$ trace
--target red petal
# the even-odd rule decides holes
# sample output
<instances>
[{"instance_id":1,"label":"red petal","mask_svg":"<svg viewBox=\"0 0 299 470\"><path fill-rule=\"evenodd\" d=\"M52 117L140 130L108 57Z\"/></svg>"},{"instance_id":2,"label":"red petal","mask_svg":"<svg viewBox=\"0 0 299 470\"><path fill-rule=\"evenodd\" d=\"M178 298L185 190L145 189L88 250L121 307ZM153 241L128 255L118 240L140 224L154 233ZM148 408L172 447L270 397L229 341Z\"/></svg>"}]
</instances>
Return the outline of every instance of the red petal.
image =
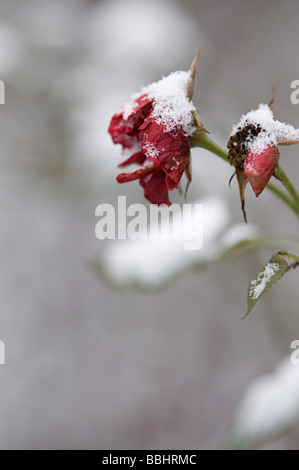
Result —
<instances>
[{"instance_id":1,"label":"red petal","mask_svg":"<svg viewBox=\"0 0 299 470\"><path fill-rule=\"evenodd\" d=\"M145 130L148 126L148 125L154 121L155 121L156 117L153 116L153 112L151 112L139 128L139 130Z\"/></svg>"},{"instance_id":2,"label":"red petal","mask_svg":"<svg viewBox=\"0 0 299 470\"><path fill-rule=\"evenodd\" d=\"M144 154L142 152L138 152L136 153L135 153L129 158L125 161L119 165L119 168L122 168L134 163L142 165L144 162L146 158Z\"/></svg>"},{"instance_id":3,"label":"red petal","mask_svg":"<svg viewBox=\"0 0 299 470\"><path fill-rule=\"evenodd\" d=\"M152 204L156 204L160 205L165 204L169 206L171 205L168 196L168 191L165 180L165 173L160 170L154 169L148 175L143 175L140 179L140 185L144 188L145 192L145 196Z\"/></svg>"},{"instance_id":4,"label":"red petal","mask_svg":"<svg viewBox=\"0 0 299 470\"><path fill-rule=\"evenodd\" d=\"M122 144L124 148L131 148L136 142L139 138L139 134L138 129L139 127L150 113L152 109L152 101L144 97L147 95L143 95L135 100L136 106L132 112L125 121L123 117L125 112L122 111L113 116L110 123L108 130L112 138L114 143L118 143Z\"/></svg>"},{"instance_id":5,"label":"red petal","mask_svg":"<svg viewBox=\"0 0 299 470\"><path fill-rule=\"evenodd\" d=\"M144 167L146 168L141 168L132 172L128 173L122 173L117 176L117 182L121 184L129 182L134 181L141 178L141 177L146 175L152 171L153 171L151 167L149 168L148 168Z\"/></svg>"},{"instance_id":6,"label":"red petal","mask_svg":"<svg viewBox=\"0 0 299 470\"><path fill-rule=\"evenodd\" d=\"M145 111L150 110L151 112L153 99L148 99L146 94L144 94L137 98L134 102L134 108L130 115L128 116L127 120L131 121L132 119L133 121L136 119L136 115L138 116L141 110ZM144 114L149 115L149 111Z\"/></svg>"},{"instance_id":7,"label":"red petal","mask_svg":"<svg viewBox=\"0 0 299 470\"><path fill-rule=\"evenodd\" d=\"M166 132L163 123L152 122L146 130L142 140L142 151L148 159L152 161L158 169L163 170L166 174L166 185L169 190L172 190L178 187L180 181L190 156L190 147L188 138L180 127L173 132Z\"/></svg>"},{"instance_id":8,"label":"red petal","mask_svg":"<svg viewBox=\"0 0 299 470\"><path fill-rule=\"evenodd\" d=\"M244 168L244 172L248 178L248 180L251 185L254 192L257 197L263 192L270 180L274 173L277 166L278 161L279 157L279 153L277 147L273 145L269 145L262 153L258 154L250 150L248 152Z\"/></svg>"},{"instance_id":9,"label":"red petal","mask_svg":"<svg viewBox=\"0 0 299 470\"><path fill-rule=\"evenodd\" d=\"M123 120L122 114L118 114L113 116L109 126L108 131L110 134L114 143L117 144L121 144L125 148L130 148L138 142L138 135L134 134L134 128L127 122Z\"/></svg>"}]
</instances>

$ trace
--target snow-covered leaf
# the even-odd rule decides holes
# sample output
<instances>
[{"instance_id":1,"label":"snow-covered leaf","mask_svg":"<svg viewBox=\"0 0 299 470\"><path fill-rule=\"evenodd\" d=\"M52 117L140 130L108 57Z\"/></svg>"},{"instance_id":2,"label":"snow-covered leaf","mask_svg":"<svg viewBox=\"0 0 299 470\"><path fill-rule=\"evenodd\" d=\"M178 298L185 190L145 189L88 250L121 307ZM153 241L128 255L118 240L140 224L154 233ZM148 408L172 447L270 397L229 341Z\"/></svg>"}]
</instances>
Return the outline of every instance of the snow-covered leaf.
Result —
<instances>
[{"instance_id":1,"label":"snow-covered leaf","mask_svg":"<svg viewBox=\"0 0 299 470\"><path fill-rule=\"evenodd\" d=\"M251 312L263 294L271 287L286 273L289 268L289 264L281 255L277 254L278 255L273 256L267 265L263 268L255 279L251 281L248 291L248 308L246 316Z\"/></svg>"}]
</instances>

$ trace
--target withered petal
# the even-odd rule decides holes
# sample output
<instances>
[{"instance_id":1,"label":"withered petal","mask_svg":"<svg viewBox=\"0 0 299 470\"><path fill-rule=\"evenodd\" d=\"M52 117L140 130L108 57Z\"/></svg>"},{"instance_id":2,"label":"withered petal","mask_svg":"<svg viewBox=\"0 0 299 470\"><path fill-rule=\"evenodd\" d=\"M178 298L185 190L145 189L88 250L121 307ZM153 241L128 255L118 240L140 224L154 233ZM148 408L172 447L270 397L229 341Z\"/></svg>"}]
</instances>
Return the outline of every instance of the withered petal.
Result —
<instances>
[{"instance_id":1,"label":"withered petal","mask_svg":"<svg viewBox=\"0 0 299 470\"><path fill-rule=\"evenodd\" d=\"M148 199L150 203L160 205L165 204L169 206L171 205L168 195L168 189L165 180L165 174L162 170L154 169L149 174L143 175L140 179L140 185L144 188L144 192L146 199Z\"/></svg>"},{"instance_id":2,"label":"withered petal","mask_svg":"<svg viewBox=\"0 0 299 470\"><path fill-rule=\"evenodd\" d=\"M163 123L158 123L154 121L148 127L143 135L142 144L142 151L146 156L150 160L154 163L157 169L163 170L166 174L166 184L169 190L177 189L190 157L190 146L188 138L180 127L173 132L167 132Z\"/></svg>"},{"instance_id":3,"label":"withered petal","mask_svg":"<svg viewBox=\"0 0 299 470\"><path fill-rule=\"evenodd\" d=\"M279 152L276 146L272 145L268 145L268 146L261 154L257 154L250 150L248 152L244 167L244 172L247 177L250 184L257 198L262 192L263 192L269 182L271 178L274 174L278 163L279 157Z\"/></svg>"},{"instance_id":4,"label":"withered petal","mask_svg":"<svg viewBox=\"0 0 299 470\"><path fill-rule=\"evenodd\" d=\"M136 152L129 158L117 166L119 166L119 168L123 168L129 165L134 164L138 164L142 165L144 162L146 158L144 154L141 152Z\"/></svg>"}]
</instances>

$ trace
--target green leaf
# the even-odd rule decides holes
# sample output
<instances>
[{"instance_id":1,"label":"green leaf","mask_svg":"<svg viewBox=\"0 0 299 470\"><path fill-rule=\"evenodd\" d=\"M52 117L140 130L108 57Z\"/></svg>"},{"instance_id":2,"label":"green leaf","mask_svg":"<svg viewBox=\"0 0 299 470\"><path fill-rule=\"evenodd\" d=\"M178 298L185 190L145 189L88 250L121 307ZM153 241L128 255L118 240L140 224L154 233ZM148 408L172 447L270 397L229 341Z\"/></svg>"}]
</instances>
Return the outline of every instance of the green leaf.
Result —
<instances>
[{"instance_id":1,"label":"green leaf","mask_svg":"<svg viewBox=\"0 0 299 470\"><path fill-rule=\"evenodd\" d=\"M279 280L289 269L289 265L287 261L279 254L275 254L271 259L267 265L263 268L255 279L250 283L248 291L248 307L247 314L243 318L247 317L253 309L263 294Z\"/></svg>"}]
</instances>

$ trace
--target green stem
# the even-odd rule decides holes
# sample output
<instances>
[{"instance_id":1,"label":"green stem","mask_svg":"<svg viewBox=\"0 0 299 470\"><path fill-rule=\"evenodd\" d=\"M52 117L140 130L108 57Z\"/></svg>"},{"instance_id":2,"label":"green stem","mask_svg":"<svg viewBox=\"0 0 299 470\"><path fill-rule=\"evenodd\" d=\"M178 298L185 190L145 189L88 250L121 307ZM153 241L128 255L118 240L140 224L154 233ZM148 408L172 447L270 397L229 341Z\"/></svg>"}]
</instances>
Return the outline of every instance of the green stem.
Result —
<instances>
[{"instance_id":1,"label":"green stem","mask_svg":"<svg viewBox=\"0 0 299 470\"><path fill-rule=\"evenodd\" d=\"M284 256L294 261L298 264L299 264L299 257L295 255L289 253L285 251L281 251L280 253L279 251L279 254Z\"/></svg>"},{"instance_id":2,"label":"green stem","mask_svg":"<svg viewBox=\"0 0 299 470\"><path fill-rule=\"evenodd\" d=\"M299 195L297 192L297 191L286 174L282 169L280 166L278 166L276 172L277 176L281 178L284 185L287 190L292 197L296 205L299 206Z\"/></svg>"},{"instance_id":3,"label":"green stem","mask_svg":"<svg viewBox=\"0 0 299 470\"><path fill-rule=\"evenodd\" d=\"M199 147L204 148L218 156L224 160L228 163L229 163L229 161L227 157L227 152L219 146L213 141L209 138L206 132L199 130L198 130L189 138L191 147Z\"/></svg>"},{"instance_id":4,"label":"green stem","mask_svg":"<svg viewBox=\"0 0 299 470\"><path fill-rule=\"evenodd\" d=\"M267 186L267 189L273 193L290 207L292 211L299 215L299 208L285 193L280 190L275 186L273 184L269 183Z\"/></svg>"},{"instance_id":5,"label":"green stem","mask_svg":"<svg viewBox=\"0 0 299 470\"><path fill-rule=\"evenodd\" d=\"M282 191L278 188L270 183L266 187L291 208L292 211L299 217L299 195L297 191L292 183L280 166L278 166L276 173L282 182L289 194L289 196ZM207 133L199 129L197 129L193 135L189 139L191 148L196 147L200 147L205 149L215 154L228 163L227 152L219 146L208 137Z\"/></svg>"}]
</instances>

